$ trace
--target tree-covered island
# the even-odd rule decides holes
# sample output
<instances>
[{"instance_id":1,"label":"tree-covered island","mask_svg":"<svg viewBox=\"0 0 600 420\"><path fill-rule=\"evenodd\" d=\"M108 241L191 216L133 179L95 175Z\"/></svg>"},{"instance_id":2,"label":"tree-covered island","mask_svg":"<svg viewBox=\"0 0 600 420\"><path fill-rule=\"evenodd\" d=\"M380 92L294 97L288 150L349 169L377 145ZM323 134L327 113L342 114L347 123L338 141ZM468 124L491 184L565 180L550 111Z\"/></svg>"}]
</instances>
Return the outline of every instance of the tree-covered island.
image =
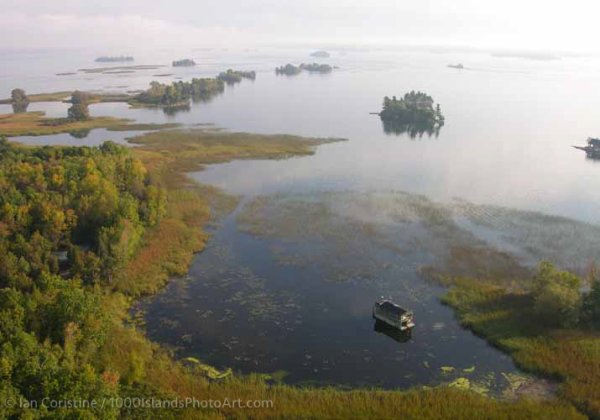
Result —
<instances>
[{"instance_id":1,"label":"tree-covered island","mask_svg":"<svg viewBox=\"0 0 600 420\"><path fill-rule=\"evenodd\" d=\"M154 81L150 84L150 88L134 97L130 102L131 105L138 106L154 106L167 107L189 105L190 100L196 102L209 100L214 96L223 92L224 88L224 81L214 78L193 78L190 82L178 81L169 84L164 84Z\"/></svg>"},{"instance_id":2,"label":"tree-covered island","mask_svg":"<svg viewBox=\"0 0 600 420\"><path fill-rule=\"evenodd\" d=\"M256 76L256 71L241 71L229 69L225 72L221 72L217 77L217 79L222 81L228 84L233 84L241 82L243 78L244 79L255 80Z\"/></svg>"},{"instance_id":3,"label":"tree-covered island","mask_svg":"<svg viewBox=\"0 0 600 420\"><path fill-rule=\"evenodd\" d=\"M188 67L195 66L196 64L196 62L192 59L183 59L179 60L176 60L172 62L172 66L175 67Z\"/></svg>"},{"instance_id":4,"label":"tree-covered island","mask_svg":"<svg viewBox=\"0 0 600 420\"><path fill-rule=\"evenodd\" d=\"M440 108L439 104L434 106L434 101L432 97L423 92L411 91L399 99L395 97L390 98L386 96L383 101L383 108L379 115L383 123L386 133L402 134L407 133L413 138L418 135L420 136L426 133L430 135L439 133L439 129L444 125L445 120Z\"/></svg>"},{"instance_id":5,"label":"tree-covered island","mask_svg":"<svg viewBox=\"0 0 600 420\"><path fill-rule=\"evenodd\" d=\"M332 65L326 64L311 63L307 64L303 63L300 66L301 69L309 72L324 73L330 73L333 69Z\"/></svg>"},{"instance_id":6,"label":"tree-covered island","mask_svg":"<svg viewBox=\"0 0 600 420\"><path fill-rule=\"evenodd\" d=\"M287 65L278 67L275 69L276 75L288 75L286 76L297 75L303 71L307 71L313 73L328 73L332 72L333 68L331 65L327 64L309 63L310 64L303 63L298 66L293 65L288 63Z\"/></svg>"}]
</instances>

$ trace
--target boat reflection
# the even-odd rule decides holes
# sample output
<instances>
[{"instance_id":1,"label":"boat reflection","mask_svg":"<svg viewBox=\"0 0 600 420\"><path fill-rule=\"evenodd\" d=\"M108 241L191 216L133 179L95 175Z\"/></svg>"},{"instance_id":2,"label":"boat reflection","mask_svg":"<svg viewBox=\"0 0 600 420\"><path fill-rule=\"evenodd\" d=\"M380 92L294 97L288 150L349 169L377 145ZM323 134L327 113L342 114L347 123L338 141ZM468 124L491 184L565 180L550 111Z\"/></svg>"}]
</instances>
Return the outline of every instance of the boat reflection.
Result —
<instances>
[{"instance_id":1,"label":"boat reflection","mask_svg":"<svg viewBox=\"0 0 600 420\"><path fill-rule=\"evenodd\" d=\"M374 331L385 335L400 343L406 343L411 339L412 335L412 330L410 329L403 331L396 328L392 327L385 323L378 320L376 320L374 326Z\"/></svg>"}]
</instances>

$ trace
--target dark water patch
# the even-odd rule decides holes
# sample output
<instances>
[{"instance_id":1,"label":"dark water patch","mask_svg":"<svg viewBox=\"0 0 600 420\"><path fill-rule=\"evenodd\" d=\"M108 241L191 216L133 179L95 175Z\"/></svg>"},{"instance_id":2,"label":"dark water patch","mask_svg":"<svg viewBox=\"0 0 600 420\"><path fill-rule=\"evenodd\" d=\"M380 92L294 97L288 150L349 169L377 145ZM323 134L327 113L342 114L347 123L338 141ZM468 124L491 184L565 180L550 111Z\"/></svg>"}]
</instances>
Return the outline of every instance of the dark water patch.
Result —
<instances>
[{"instance_id":1,"label":"dark water patch","mask_svg":"<svg viewBox=\"0 0 600 420\"><path fill-rule=\"evenodd\" d=\"M508 357L458 325L451 310L439 302L443 289L419 277L417 268L434 260L451 239L477 239L454 226L449 218L439 219L439 209L427 209L422 198L402 195L393 198L405 208L389 214L388 223L370 221L376 215L352 205L358 198L347 193L347 197L322 195L297 197L259 198L228 218L216 232L208 248L195 259L187 278L174 280L165 291L146 305L147 331L151 338L175 346L182 357L193 356L221 368L230 367L243 373L286 371L286 383L318 385L404 387L445 383L468 377L470 385L499 394L509 385L504 374L521 375ZM371 316L372 303L382 295L392 297L415 312L417 326L409 337L375 324Z\"/></svg>"}]
</instances>

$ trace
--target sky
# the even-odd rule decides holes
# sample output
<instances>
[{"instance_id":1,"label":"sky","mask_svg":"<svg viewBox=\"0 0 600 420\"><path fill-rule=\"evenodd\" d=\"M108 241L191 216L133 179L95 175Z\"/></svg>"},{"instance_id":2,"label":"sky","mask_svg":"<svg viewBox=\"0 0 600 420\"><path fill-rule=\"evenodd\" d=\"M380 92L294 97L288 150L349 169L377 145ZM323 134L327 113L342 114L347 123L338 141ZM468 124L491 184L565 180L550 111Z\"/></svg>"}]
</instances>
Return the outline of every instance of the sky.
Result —
<instances>
[{"instance_id":1,"label":"sky","mask_svg":"<svg viewBox=\"0 0 600 420\"><path fill-rule=\"evenodd\" d=\"M183 0L156 1L152 0L0 0L0 36L2 48L97 48L218 47L244 47L293 44L320 46L340 45L424 45L574 52L599 52L600 46L597 41L600 4L597 0L379 0Z\"/></svg>"}]
</instances>

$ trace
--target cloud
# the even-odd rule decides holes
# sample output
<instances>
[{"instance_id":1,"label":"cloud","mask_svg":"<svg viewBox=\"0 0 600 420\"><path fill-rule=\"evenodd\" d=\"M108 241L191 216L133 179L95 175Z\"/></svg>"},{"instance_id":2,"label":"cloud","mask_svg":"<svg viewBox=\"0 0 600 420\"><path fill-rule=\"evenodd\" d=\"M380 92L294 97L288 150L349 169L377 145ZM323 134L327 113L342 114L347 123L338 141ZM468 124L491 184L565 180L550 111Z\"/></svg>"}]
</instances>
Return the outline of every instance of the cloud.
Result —
<instances>
[{"instance_id":1,"label":"cloud","mask_svg":"<svg viewBox=\"0 0 600 420\"><path fill-rule=\"evenodd\" d=\"M210 26L205 28L187 24L177 23L132 14L115 16L80 16L69 14L46 14L32 16L21 13L3 13L0 17L0 35L5 46L16 46L20 48L80 48L85 47L94 49L113 48L151 48L173 46L183 47L194 46L239 43L250 36L259 41L260 36L250 31L232 27Z\"/></svg>"}]
</instances>

